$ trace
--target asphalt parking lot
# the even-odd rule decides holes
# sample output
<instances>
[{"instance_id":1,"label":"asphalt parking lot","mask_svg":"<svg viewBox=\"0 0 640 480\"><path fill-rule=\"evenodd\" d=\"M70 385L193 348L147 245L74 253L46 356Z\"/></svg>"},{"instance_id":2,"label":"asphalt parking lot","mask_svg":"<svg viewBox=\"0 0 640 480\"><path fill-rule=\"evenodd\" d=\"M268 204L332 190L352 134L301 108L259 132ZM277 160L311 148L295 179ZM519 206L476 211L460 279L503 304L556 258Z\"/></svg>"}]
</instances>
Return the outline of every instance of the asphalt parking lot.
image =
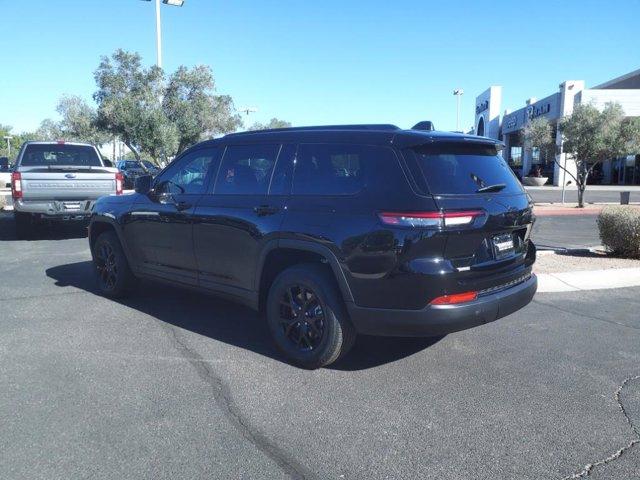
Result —
<instances>
[{"instance_id":1,"label":"asphalt parking lot","mask_svg":"<svg viewBox=\"0 0 640 480\"><path fill-rule=\"evenodd\" d=\"M220 300L144 282L139 285L136 296L118 303L98 296L91 273L89 249L81 229L64 229L31 241L15 241L10 216L0 213L0 478L61 479L77 478L166 479L184 478L427 479L563 479L624 449L622 455L592 469L590 479L627 479L640 477L640 443L625 449L640 437L640 363L640 288L540 295L524 310L491 324L435 339L360 338L349 358L331 367L315 371L300 370L283 362L272 347L262 320L252 311Z\"/></svg>"}]
</instances>

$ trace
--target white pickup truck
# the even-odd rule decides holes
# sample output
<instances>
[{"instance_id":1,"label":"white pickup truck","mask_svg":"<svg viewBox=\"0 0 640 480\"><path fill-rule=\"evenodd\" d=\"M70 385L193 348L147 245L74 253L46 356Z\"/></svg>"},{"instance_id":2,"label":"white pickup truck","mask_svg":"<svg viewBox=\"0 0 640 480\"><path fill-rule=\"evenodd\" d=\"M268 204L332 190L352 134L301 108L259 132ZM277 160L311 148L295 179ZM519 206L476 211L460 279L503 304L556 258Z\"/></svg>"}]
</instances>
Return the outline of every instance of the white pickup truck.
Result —
<instances>
[{"instance_id":1,"label":"white pickup truck","mask_svg":"<svg viewBox=\"0 0 640 480\"><path fill-rule=\"evenodd\" d=\"M107 165L95 147L88 144L60 142L26 142L22 147L17 157L11 180L16 232L19 238L27 237L31 232L35 222L44 220L63 221L77 221L88 220L95 200L102 196L123 193L123 175L115 168Z\"/></svg>"}]
</instances>

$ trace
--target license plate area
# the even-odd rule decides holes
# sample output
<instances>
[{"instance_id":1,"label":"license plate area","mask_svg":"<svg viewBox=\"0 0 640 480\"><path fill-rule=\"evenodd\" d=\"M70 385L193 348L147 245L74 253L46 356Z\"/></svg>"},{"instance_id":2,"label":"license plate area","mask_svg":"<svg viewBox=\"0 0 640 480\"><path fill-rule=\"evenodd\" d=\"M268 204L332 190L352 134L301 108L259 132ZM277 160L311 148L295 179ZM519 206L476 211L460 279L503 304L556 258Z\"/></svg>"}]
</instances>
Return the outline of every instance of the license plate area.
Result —
<instances>
[{"instance_id":1,"label":"license plate area","mask_svg":"<svg viewBox=\"0 0 640 480\"><path fill-rule=\"evenodd\" d=\"M72 213L85 212L89 205L89 201L80 200L78 201L55 201L55 210L60 213Z\"/></svg>"},{"instance_id":2,"label":"license plate area","mask_svg":"<svg viewBox=\"0 0 640 480\"><path fill-rule=\"evenodd\" d=\"M512 233L506 233L504 234L495 235L492 239L492 243L493 247L494 255L496 259L500 259L508 257L515 253L515 247L513 235Z\"/></svg>"}]
</instances>

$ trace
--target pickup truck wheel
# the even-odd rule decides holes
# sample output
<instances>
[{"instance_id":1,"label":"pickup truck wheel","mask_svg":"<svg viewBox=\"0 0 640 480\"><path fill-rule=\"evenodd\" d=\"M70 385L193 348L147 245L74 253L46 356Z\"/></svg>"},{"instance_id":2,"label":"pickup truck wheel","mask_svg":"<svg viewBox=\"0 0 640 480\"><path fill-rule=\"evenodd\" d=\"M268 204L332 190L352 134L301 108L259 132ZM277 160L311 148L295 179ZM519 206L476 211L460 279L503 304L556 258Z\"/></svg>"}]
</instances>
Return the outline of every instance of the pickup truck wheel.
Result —
<instances>
[{"instance_id":1,"label":"pickup truck wheel","mask_svg":"<svg viewBox=\"0 0 640 480\"><path fill-rule=\"evenodd\" d=\"M128 291L133 283L134 277L129 267L127 260L117 236L114 231L108 231L101 234L97 239L93 248L93 254L94 264L98 285L102 293L109 297L116 298L124 296Z\"/></svg>"},{"instance_id":2,"label":"pickup truck wheel","mask_svg":"<svg viewBox=\"0 0 640 480\"><path fill-rule=\"evenodd\" d=\"M330 272L325 265L301 264L286 269L274 281L269 292L266 311L269 329L277 347L291 362L304 368L315 369L331 364L349 351L355 340L356 332L349 318L340 293Z\"/></svg>"},{"instance_id":3,"label":"pickup truck wheel","mask_svg":"<svg viewBox=\"0 0 640 480\"><path fill-rule=\"evenodd\" d=\"M33 233L34 227L32 215L28 213L18 212L14 212L14 218L16 231L16 235L18 239L27 239L31 237Z\"/></svg>"}]
</instances>

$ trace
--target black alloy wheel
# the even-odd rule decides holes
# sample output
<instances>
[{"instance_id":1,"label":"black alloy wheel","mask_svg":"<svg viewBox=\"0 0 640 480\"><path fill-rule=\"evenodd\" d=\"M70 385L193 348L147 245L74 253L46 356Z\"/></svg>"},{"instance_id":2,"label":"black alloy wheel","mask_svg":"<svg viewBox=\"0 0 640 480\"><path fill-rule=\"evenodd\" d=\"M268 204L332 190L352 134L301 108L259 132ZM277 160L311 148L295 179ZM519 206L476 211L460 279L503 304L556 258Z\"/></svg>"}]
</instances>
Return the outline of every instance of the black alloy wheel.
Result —
<instances>
[{"instance_id":1,"label":"black alloy wheel","mask_svg":"<svg viewBox=\"0 0 640 480\"><path fill-rule=\"evenodd\" d=\"M266 305L267 322L272 336L277 347L289 361L304 368L315 369L331 364L347 353L355 342L356 332L349 318L342 296L331 271L327 265L310 263L295 265L286 269L277 276L269 290Z\"/></svg>"},{"instance_id":2,"label":"black alloy wheel","mask_svg":"<svg viewBox=\"0 0 640 480\"><path fill-rule=\"evenodd\" d=\"M280 323L285 337L290 341L292 346L301 351L310 351L318 347L323 337L325 331L324 324L324 309L317 296L310 288L302 285L294 285L287 288L281 297L280 312Z\"/></svg>"},{"instance_id":3,"label":"black alloy wheel","mask_svg":"<svg viewBox=\"0 0 640 480\"><path fill-rule=\"evenodd\" d=\"M98 279L103 290L113 290L117 283L118 269L113 248L108 242L103 242L96 251L96 267L98 274Z\"/></svg>"},{"instance_id":4,"label":"black alloy wheel","mask_svg":"<svg viewBox=\"0 0 640 480\"><path fill-rule=\"evenodd\" d=\"M111 297L120 297L125 295L128 291L133 283L134 277L130 269L125 255L120 244L118 237L114 231L106 231L99 235L93 246L93 260L99 289L105 295Z\"/></svg>"}]
</instances>

